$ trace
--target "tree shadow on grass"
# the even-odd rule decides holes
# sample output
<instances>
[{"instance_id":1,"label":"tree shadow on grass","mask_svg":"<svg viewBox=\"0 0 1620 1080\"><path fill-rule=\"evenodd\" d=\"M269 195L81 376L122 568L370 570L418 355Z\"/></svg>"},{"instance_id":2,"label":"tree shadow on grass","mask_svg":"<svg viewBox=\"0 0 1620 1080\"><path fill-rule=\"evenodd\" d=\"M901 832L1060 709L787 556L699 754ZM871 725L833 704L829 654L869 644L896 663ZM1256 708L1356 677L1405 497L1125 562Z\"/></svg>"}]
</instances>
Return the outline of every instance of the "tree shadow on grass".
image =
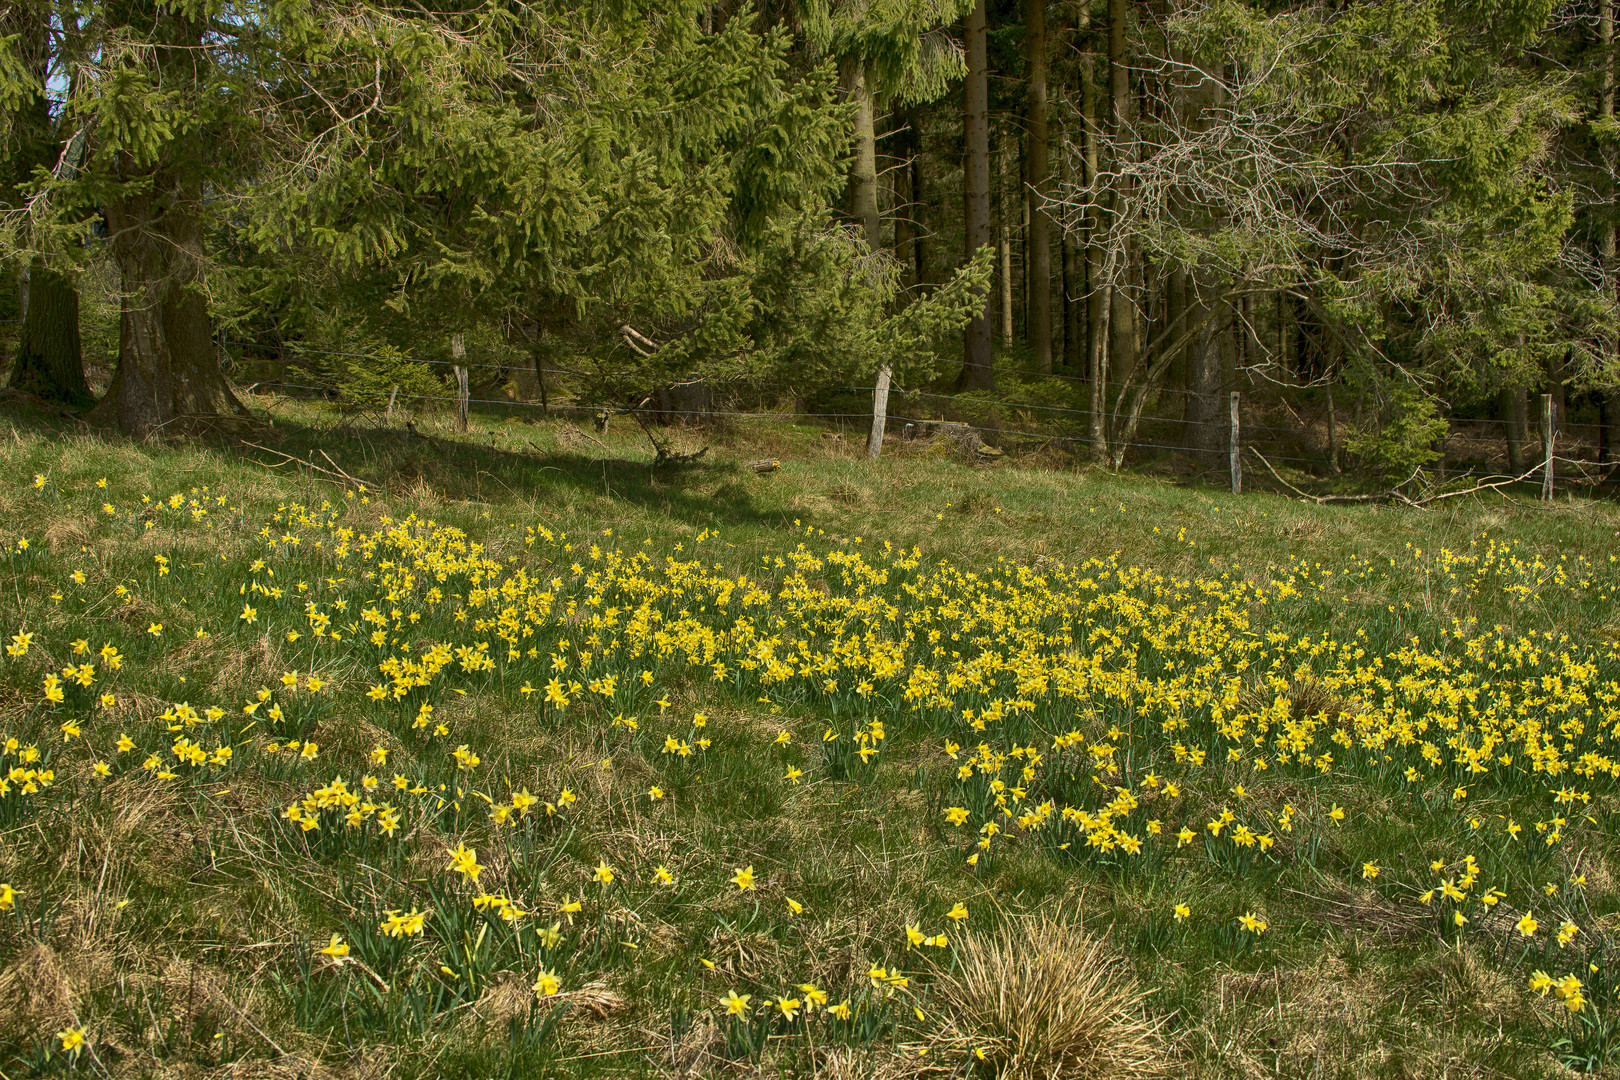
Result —
<instances>
[{"instance_id":1,"label":"tree shadow on grass","mask_svg":"<svg viewBox=\"0 0 1620 1080\"><path fill-rule=\"evenodd\" d=\"M544 506L604 497L697 526L728 525L774 527L787 521L781 509L764 507L741 482L748 471L738 463L709 459L654 468L651 457L637 461L624 446L603 445L576 431L578 447L543 448L531 441L532 450L479 441L490 429L476 427L467 436L451 437L343 419L329 426L279 414L273 424L166 440L125 443L155 458L177 449L216 453L225 462L249 462L338 481L345 474L377 491L397 496L426 495L452 502L530 502ZM122 436L92 429L56 411L33 408L27 402L0 402L0 412L17 432L53 439L71 435L122 441Z\"/></svg>"}]
</instances>

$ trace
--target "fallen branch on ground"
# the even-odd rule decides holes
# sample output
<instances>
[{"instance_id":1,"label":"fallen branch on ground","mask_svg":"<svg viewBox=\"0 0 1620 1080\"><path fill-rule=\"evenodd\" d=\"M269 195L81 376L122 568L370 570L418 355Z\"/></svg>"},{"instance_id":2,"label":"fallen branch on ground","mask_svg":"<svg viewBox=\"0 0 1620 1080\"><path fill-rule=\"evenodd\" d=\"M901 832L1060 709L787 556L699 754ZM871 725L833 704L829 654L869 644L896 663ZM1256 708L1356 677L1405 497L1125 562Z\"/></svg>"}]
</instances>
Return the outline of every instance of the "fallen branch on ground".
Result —
<instances>
[{"instance_id":1,"label":"fallen branch on ground","mask_svg":"<svg viewBox=\"0 0 1620 1080\"><path fill-rule=\"evenodd\" d=\"M1500 488L1524 481L1540 471L1540 465L1517 477L1497 476L1485 478L1473 487L1414 498L1400 491L1422 472L1421 466L1403 483L1385 491L1353 495L1319 495L1306 492L1285 480L1265 457L1255 447L1248 447L1252 454L1262 462L1278 482L1303 499L1320 505L1338 503L1358 503L1388 501L1420 509L1443 500Z\"/></svg>"},{"instance_id":2,"label":"fallen branch on ground","mask_svg":"<svg viewBox=\"0 0 1620 1080\"><path fill-rule=\"evenodd\" d=\"M280 456L284 460L273 463L255 462L266 468L275 469L289 463L297 463L325 477L365 490L375 486L354 477L345 471L322 450L317 451L333 468L327 469L299 457L243 440L241 445Z\"/></svg>"}]
</instances>

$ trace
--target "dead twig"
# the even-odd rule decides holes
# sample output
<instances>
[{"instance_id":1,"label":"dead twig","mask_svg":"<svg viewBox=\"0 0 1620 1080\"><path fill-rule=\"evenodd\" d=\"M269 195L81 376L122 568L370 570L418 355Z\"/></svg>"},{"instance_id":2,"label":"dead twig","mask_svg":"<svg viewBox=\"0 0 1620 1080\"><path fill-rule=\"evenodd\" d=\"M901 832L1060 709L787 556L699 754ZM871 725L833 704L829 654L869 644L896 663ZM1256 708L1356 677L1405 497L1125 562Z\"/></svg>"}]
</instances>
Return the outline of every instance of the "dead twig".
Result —
<instances>
[{"instance_id":1,"label":"dead twig","mask_svg":"<svg viewBox=\"0 0 1620 1080\"><path fill-rule=\"evenodd\" d=\"M284 460L273 463L255 462L266 468L275 469L289 463L297 463L327 478L360 488L374 487L344 472L322 449L321 454L333 467L330 471L307 460L284 452L243 440L241 445L279 456Z\"/></svg>"},{"instance_id":2,"label":"dead twig","mask_svg":"<svg viewBox=\"0 0 1620 1080\"><path fill-rule=\"evenodd\" d=\"M1285 480L1265 457L1255 447L1249 447L1250 452L1263 463L1276 481L1303 499L1321 505L1339 503L1360 503L1388 501L1419 509L1423 509L1434 503L1456 497L1502 488L1525 480L1539 471L1540 465L1517 477L1498 476L1485 478L1472 487L1414 498L1400 491L1421 473L1421 466L1401 485L1379 492L1350 495L1327 494L1318 495L1303 490Z\"/></svg>"}]
</instances>

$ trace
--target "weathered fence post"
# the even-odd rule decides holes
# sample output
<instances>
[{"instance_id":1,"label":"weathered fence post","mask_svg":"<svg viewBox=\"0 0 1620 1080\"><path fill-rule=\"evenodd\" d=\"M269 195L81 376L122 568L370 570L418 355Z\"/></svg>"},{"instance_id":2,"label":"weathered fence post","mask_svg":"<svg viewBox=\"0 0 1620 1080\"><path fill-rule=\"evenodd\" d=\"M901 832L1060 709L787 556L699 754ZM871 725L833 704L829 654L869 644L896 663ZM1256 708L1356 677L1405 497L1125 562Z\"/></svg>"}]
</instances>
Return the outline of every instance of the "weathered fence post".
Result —
<instances>
[{"instance_id":1,"label":"weathered fence post","mask_svg":"<svg viewBox=\"0 0 1620 1080\"><path fill-rule=\"evenodd\" d=\"M391 423L397 394L399 388L397 384L394 384L389 395L385 418L385 422Z\"/></svg>"},{"instance_id":2,"label":"weathered fence post","mask_svg":"<svg viewBox=\"0 0 1620 1080\"><path fill-rule=\"evenodd\" d=\"M872 424L868 439L867 454L870 459L880 458L886 423L886 415L892 372L890 365L884 364L879 369L873 395L873 413Z\"/></svg>"},{"instance_id":3,"label":"weathered fence post","mask_svg":"<svg viewBox=\"0 0 1620 1080\"><path fill-rule=\"evenodd\" d=\"M457 383L458 422L460 432L467 432L469 425L469 384L468 371L463 362L465 357L464 335L459 331L451 335L451 349Z\"/></svg>"},{"instance_id":4,"label":"weathered fence post","mask_svg":"<svg viewBox=\"0 0 1620 1080\"><path fill-rule=\"evenodd\" d=\"M1554 472L1555 417L1552 394L1543 394L1542 399L1544 454L1544 472L1542 484L1542 498L1544 502L1553 500Z\"/></svg>"},{"instance_id":5,"label":"weathered fence post","mask_svg":"<svg viewBox=\"0 0 1620 1080\"><path fill-rule=\"evenodd\" d=\"M1241 493L1240 425L1239 413L1240 395L1237 391L1230 394L1230 468L1232 493L1236 495Z\"/></svg>"}]
</instances>

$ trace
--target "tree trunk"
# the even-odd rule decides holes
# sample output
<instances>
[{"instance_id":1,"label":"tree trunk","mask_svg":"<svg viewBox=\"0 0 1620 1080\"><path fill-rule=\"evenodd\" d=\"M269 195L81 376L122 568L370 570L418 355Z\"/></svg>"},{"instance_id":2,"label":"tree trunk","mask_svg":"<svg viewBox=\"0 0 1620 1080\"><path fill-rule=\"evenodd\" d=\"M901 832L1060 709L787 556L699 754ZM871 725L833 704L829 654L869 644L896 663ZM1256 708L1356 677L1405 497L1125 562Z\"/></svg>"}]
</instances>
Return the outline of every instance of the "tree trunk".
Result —
<instances>
[{"instance_id":1,"label":"tree trunk","mask_svg":"<svg viewBox=\"0 0 1620 1080\"><path fill-rule=\"evenodd\" d=\"M1620 460L1620 392L1611 391L1601 395L1599 401L1599 462L1608 463Z\"/></svg>"},{"instance_id":2,"label":"tree trunk","mask_svg":"<svg viewBox=\"0 0 1620 1080\"><path fill-rule=\"evenodd\" d=\"M1341 441L1337 421L1334 393L1334 387L1341 365L1343 347L1337 335L1330 335L1326 375L1327 385L1327 402L1329 445L1329 467L1334 474L1341 472Z\"/></svg>"},{"instance_id":3,"label":"tree trunk","mask_svg":"<svg viewBox=\"0 0 1620 1080\"><path fill-rule=\"evenodd\" d=\"M1131 133L1131 92L1127 34L1128 0L1109 0L1110 130L1115 168L1129 153L1127 148ZM1112 288L1110 297L1113 308L1110 318L1111 334L1109 368L1119 379L1129 378L1136 365L1136 347L1138 343L1136 308L1125 288ZM1114 279L1123 284L1131 281L1135 268L1128 245L1118 253L1121 261ZM1128 195L1117 182L1111 194L1111 202L1117 213L1123 209Z\"/></svg>"},{"instance_id":4,"label":"tree trunk","mask_svg":"<svg viewBox=\"0 0 1620 1080\"><path fill-rule=\"evenodd\" d=\"M1110 291L1104 284L1105 251L1097 239L1101 232L1101 224L1093 213L1085 225L1084 254L1086 289L1086 376L1090 391L1088 434L1092 460L1101 465L1108 461L1107 429L1105 411L1108 364L1108 337L1111 308ZM1099 136L1101 130L1093 54L1088 50L1080 55L1081 119L1084 142L1083 156L1086 186L1095 193L1099 178Z\"/></svg>"},{"instance_id":5,"label":"tree trunk","mask_svg":"<svg viewBox=\"0 0 1620 1080\"><path fill-rule=\"evenodd\" d=\"M1097 464L1106 465L1109 460L1107 413L1107 389L1109 368L1110 324L1115 305L1111 302L1112 286L1100 287L1097 283L1102 274L1092 277L1094 294L1100 294L1100 301L1092 309L1098 313L1090 332L1091 349L1088 361L1089 407L1089 437L1092 460ZM1113 268L1104 262L1101 269L1108 271Z\"/></svg>"},{"instance_id":6,"label":"tree trunk","mask_svg":"<svg viewBox=\"0 0 1620 1080\"><path fill-rule=\"evenodd\" d=\"M1015 335L1011 244L1008 224L1003 219L997 226L999 256L999 312L1000 332L1003 348L1011 345Z\"/></svg>"},{"instance_id":7,"label":"tree trunk","mask_svg":"<svg viewBox=\"0 0 1620 1080\"><path fill-rule=\"evenodd\" d=\"M1029 226L1026 240L1028 268L1026 334L1037 370L1048 373L1052 370L1051 263L1051 221L1044 201L1048 190L1049 156L1046 19L1045 0L1025 0L1025 48L1028 73L1027 139L1025 156L1026 198Z\"/></svg>"},{"instance_id":8,"label":"tree trunk","mask_svg":"<svg viewBox=\"0 0 1620 1080\"><path fill-rule=\"evenodd\" d=\"M926 245L929 234L928 214L929 206L924 168L920 132L914 132L914 152L909 165L913 228L912 253L914 283L919 286L930 284L929 263L929 250Z\"/></svg>"},{"instance_id":9,"label":"tree trunk","mask_svg":"<svg viewBox=\"0 0 1620 1080\"><path fill-rule=\"evenodd\" d=\"M234 396L220 370L208 312L201 156L207 153L205 136L198 133L164 143L154 164L143 173L129 152L121 152L118 161L121 184L103 203L114 261L122 275L119 360L109 392L91 416L114 419L124 433L142 438L172 425L190 431L225 418L251 415ZM184 94L202 91L196 53L203 40L203 28L178 10L142 1L123 11L128 29L169 42L139 56L149 58L145 72L160 80L166 92Z\"/></svg>"},{"instance_id":10,"label":"tree trunk","mask_svg":"<svg viewBox=\"0 0 1620 1080\"><path fill-rule=\"evenodd\" d=\"M1599 0L1599 32L1602 61L1599 91L1599 114L1611 122L1615 115L1615 96L1616 82L1614 40L1615 22L1613 0ZM1616 156L1612 140L1604 140L1603 156L1609 189L1606 193L1611 204L1601 231L1601 251L1605 275L1614 275L1616 268L1617 235L1613 215L1614 186L1616 181ZM1614 390L1600 396L1599 419L1599 460L1605 462L1615 460L1617 453L1616 441L1620 438L1620 390ZM1620 340L1612 339L1607 343L1611 357L1620 354Z\"/></svg>"},{"instance_id":11,"label":"tree trunk","mask_svg":"<svg viewBox=\"0 0 1620 1080\"><path fill-rule=\"evenodd\" d=\"M909 111L901 116L902 129L899 135L897 150L902 155L902 164L894 171L896 196L893 217L895 256L901 267L901 288L913 288L921 283L916 271L915 243L917 230L914 221L918 200L914 185L916 178L914 168L919 150L916 139L916 114Z\"/></svg>"},{"instance_id":12,"label":"tree trunk","mask_svg":"<svg viewBox=\"0 0 1620 1080\"><path fill-rule=\"evenodd\" d=\"M846 56L843 66L843 80L847 96L856 103L855 128L855 158L851 171L848 196L850 214L859 222L868 250L875 256L882 248L881 221L878 205L874 106L870 72L862 61ZM879 368L873 394L873 418L868 440L868 456L874 458L880 456L892 370L885 362Z\"/></svg>"},{"instance_id":13,"label":"tree trunk","mask_svg":"<svg viewBox=\"0 0 1620 1080\"><path fill-rule=\"evenodd\" d=\"M1190 347L1189 384L1186 412L1186 445L1201 468L1215 468L1227 447L1226 408L1222 393L1224 386L1224 363L1222 343L1225 336L1225 319L1221 313L1205 320ZM1202 307L1208 302L1200 297L1189 301ZM1194 284L1188 291L1196 294L1198 288Z\"/></svg>"},{"instance_id":14,"label":"tree trunk","mask_svg":"<svg viewBox=\"0 0 1620 1080\"><path fill-rule=\"evenodd\" d=\"M992 242L990 214L990 168L988 97L988 50L985 0L976 0L975 6L965 19L965 48L968 71L964 86L964 215L965 255L969 260L983 247ZM968 323L965 333L962 385L970 389L986 389L994 386L990 298L987 294L983 312Z\"/></svg>"},{"instance_id":15,"label":"tree trunk","mask_svg":"<svg viewBox=\"0 0 1620 1080\"><path fill-rule=\"evenodd\" d=\"M28 293L19 340L9 383L11 387L50 401L78 407L94 404L83 371L79 319L79 298L76 290L68 279L36 260L27 271Z\"/></svg>"},{"instance_id":16,"label":"tree trunk","mask_svg":"<svg viewBox=\"0 0 1620 1080\"><path fill-rule=\"evenodd\" d=\"M125 434L143 438L180 420L187 431L204 422L251 415L233 395L220 370L207 310L200 181L181 182L160 170L146 189L132 185L107 202L105 210L114 259L122 277L119 360L110 389L92 416L114 420Z\"/></svg>"},{"instance_id":17,"label":"tree trunk","mask_svg":"<svg viewBox=\"0 0 1620 1080\"><path fill-rule=\"evenodd\" d=\"M1065 230L1062 235L1062 272L1063 364L1072 372L1082 371L1086 354L1086 297L1087 289L1080 237L1071 230ZM1069 153L1062 154L1061 176L1065 187L1073 181L1072 168Z\"/></svg>"},{"instance_id":18,"label":"tree trunk","mask_svg":"<svg viewBox=\"0 0 1620 1080\"><path fill-rule=\"evenodd\" d=\"M1185 269L1177 266L1167 275L1165 301L1167 326L1174 326L1184 321L1188 300L1190 277ZM1189 382L1186 360L1187 350L1184 346L1170 361L1166 382L1168 387L1185 391Z\"/></svg>"},{"instance_id":19,"label":"tree trunk","mask_svg":"<svg viewBox=\"0 0 1620 1080\"><path fill-rule=\"evenodd\" d=\"M1528 432L1528 409L1525 389L1519 385L1502 389L1500 397L1500 410L1505 430L1505 438L1510 471L1516 476L1524 474L1528 468L1527 448Z\"/></svg>"},{"instance_id":20,"label":"tree trunk","mask_svg":"<svg viewBox=\"0 0 1620 1080\"><path fill-rule=\"evenodd\" d=\"M1011 345L1016 335L1014 320L1014 284L1011 217L1015 206L1022 208L1022 200L1013 199L1013 166L1017 155L1014 150L1015 140L1004 127L997 138L995 212L999 275L999 323L1001 340L1004 348Z\"/></svg>"},{"instance_id":21,"label":"tree trunk","mask_svg":"<svg viewBox=\"0 0 1620 1080\"><path fill-rule=\"evenodd\" d=\"M49 401L80 407L94 403L83 373L78 294L71 280L36 259L22 269L21 307L22 325L8 385ZM52 116L48 97L42 92L33 94L27 104L16 111L13 135L15 175L0 176L0 192L11 194L11 184L29 182L36 169L57 169L60 161L71 172L82 149L82 138L64 146ZM20 26L14 20L0 18L0 35L9 30L20 31L13 43L13 55L26 66L42 88L48 80L51 56L46 21L29 17L24 10Z\"/></svg>"},{"instance_id":22,"label":"tree trunk","mask_svg":"<svg viewBox=\"0 0 1620 1080\"><path fill-rule=\"evenodd\" d=\"M877 189L874 107L869 74L865 64L855 57L846 57L842 63L842 80L847 98L856 104L854 141L855 153L850 175L848 191L849 213L860 225L869 249L874 252L880 250L881 242Z\"/></svg>"}]
</instances>

